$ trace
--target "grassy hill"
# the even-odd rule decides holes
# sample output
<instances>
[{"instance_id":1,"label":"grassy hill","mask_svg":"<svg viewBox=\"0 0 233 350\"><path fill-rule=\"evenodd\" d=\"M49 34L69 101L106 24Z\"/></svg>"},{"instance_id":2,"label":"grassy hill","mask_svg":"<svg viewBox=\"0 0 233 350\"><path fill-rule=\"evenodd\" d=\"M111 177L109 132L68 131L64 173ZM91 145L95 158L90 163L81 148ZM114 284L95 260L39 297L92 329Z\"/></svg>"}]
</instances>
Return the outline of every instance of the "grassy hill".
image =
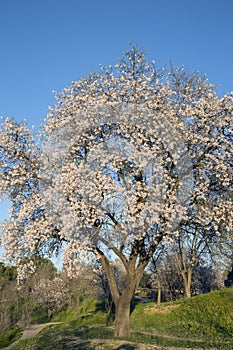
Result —
<instances>
[{"instance_id":1,"label":"grassy hill","mask_svg":"<svg viewBox=\"0 0 233 350\"><path fill-rule=\"evenodd\" d=\"M105 313L95 301L88 299L84 299L79 305L77 310L67 310L59 315L54 321L63 321L63 325L53 326L45 329L32 339L21 341L8 347L9 350L34 350L91 349L102 350L125 349L131 350L136 349L204 349L233 350L233 288L229 288L194 297L190 299L182 299L175 302L165 303L158 306L154 303L137 304L131 314L131 319L132 335L130 339L114 339L112 327L105 327Z\"/></svg>"}]
</instances>

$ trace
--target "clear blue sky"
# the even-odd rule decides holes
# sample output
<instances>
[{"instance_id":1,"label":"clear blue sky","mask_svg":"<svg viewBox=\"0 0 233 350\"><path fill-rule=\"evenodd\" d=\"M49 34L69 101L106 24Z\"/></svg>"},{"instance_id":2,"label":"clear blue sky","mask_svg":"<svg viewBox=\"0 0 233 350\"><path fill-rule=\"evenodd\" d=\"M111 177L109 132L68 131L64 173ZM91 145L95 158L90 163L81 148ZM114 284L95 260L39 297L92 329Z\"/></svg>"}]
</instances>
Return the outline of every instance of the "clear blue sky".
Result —
<instances>
[{"instance_id":1,"label":"clear blue sky","mask_svg":"<svg viewBox=\"0 0 233 350\"><path fill-rule=\"evenodd\" d=\"M60 90L69 85L71 81L83 76L94 70L98 70L100 64L112 64L122 55L122 51L128 48L128 42L137 43L140 48L146 49L149 59L155 59L159 66L166 65L171 59L176 66L184 64L187 68L206 73L210 81L218 85L220 94L233 90L233 0L225 0L88 0L0 0L0 45L1 49L0 62L0 115L5 116L10 115L20 121L26 118L30 124L38 125L48 112L47 106L54 103L52 90ZM0 218L5 215L5 207L0 205Z\"/></svg>"},{"instance_id":2,"label":"clear blue sky","mask_svg":"<svg viewBox=\"0 0 233 350\"><path fill-rule=\"evenodd\" d=\"M21 120L25 118L38 125L41 118L45 117L47 112L47 106L54 103L52 90L60 90L72 81L86 74L91 70L98 70L98 65L114 63L117 58L121 56L123 50L128 48L128 42L138 43L139 47L147 50L148 58L154 58L160 66L170 62L171 58L175 65L184 65L191 69L206 73L210 81L219 85L219 92L228 92L233 89L233 0L119 0L115 1L107 0L0 0L0 44L1 50L0 63L0 115L9 115Z\"/></svg>"}]
</instances>

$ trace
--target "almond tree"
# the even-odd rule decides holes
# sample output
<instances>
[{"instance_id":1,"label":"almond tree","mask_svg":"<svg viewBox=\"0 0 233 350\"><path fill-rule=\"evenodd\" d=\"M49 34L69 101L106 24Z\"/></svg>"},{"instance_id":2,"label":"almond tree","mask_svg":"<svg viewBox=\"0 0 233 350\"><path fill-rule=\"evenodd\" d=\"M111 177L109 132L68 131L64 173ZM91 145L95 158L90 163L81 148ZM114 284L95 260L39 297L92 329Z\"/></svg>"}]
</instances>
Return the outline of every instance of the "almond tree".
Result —
<instances>
[{"instance_id":1,"label":"almond tree","mask_svg":"<svg viewBox=\"0 0 233 350\"><path fill-rule=\"evenodd\" d=\"M51 280L46 278L41 278L34 287L31 293L36 302L36 304L46 311L48 319L50 319L56 314L63 309L68 305L68 298L69 298L67 285L65 283L60 277L56 276L55 278Z\"/></svg>"},{"instance_id":2,"label":"almond tree","mask_svg":"<svg viewBox=\"0 0 233 350\"><path fill-rule=\"evenodd\" d=\"M160 243L169 244L174 236L179 234L179 228L182 222L192 220L194 213L196 222L207 230L211 230L216 236L229 235L232 229L232 199L229 194L232 181L232 152L231 148L232 95L226 95L219 99L212 86L203 77L187 80L186 84L179 84L175 77L185 69L167 74L156 71L154 63L146 60L144 52L132 47L115 66L101 67L100 72L76 81L56 95L57 103L50 111L42 132L44 142L36 143L25 126L6 119L0 135L1 166L0 189L12 202L12 217L4 226L5 253L21 267L19 277L23 277L26 268L33 270L33 263L20 265L21 257L32 257L36 254L49 254L63 249L64 265L71 275L77 272L81 261L99 260L107 276L116 311L115 320L115 336L130 336L130 304L145 269ZM117 256L125 270L126 280L124 289L119 291L111 265Z\"/></svg>"}]
</instances>

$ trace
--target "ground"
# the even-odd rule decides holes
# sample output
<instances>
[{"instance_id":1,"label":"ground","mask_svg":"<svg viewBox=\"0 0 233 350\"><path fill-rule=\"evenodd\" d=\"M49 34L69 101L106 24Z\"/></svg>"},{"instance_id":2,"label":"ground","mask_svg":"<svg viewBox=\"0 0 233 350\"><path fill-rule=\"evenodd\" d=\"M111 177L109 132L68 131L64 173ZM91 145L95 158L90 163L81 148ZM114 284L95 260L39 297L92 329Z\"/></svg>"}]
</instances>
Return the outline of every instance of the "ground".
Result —
<instances>
[{"instance_id":1,"label":"ground","mask_svg":"<svg viewBox=\"0 0 233 350\"><path fill-rule=\"evenodd\" d=\"M92 339L84 340L77 336L72 336L66 343L65 347L61 347L64 349L66 348L71 349L71 348L83 350L91 349L100 350L139 350L175 350L205 350L202 348L191 348L163 347L155 345L143 344L125 341L126 340L98 339ZM32 325L25 328L20 339L21 340L26 340L35 337L44 329L51 326L60 324L63 322L54 322L51 323ZM51 337L57 338L59 341L59 336L51 328ZM13 346L14 349L17 349L16 343L20 342L18 340ZM63 344L63 338L60 334L60 339ZM11 345L10 347L4 349L11 349ZM217 349L208 349L211 350L219 350ZM19 349L22 349L19 344Z\"/></svg>"},{"instance_id":2,"label":"ground","mask_svg":"<svg viewBox=\"0 0 233 350\"><path fill-rule=\"evenodd\" d=\"M25 328L23 332L22 336L20 340L33 338L34 337L43 329L48 326L59 324L61 324L61 322L55 322L53 323L47 323L43 324L31 325Z\"/></svg>"}]
</instances>

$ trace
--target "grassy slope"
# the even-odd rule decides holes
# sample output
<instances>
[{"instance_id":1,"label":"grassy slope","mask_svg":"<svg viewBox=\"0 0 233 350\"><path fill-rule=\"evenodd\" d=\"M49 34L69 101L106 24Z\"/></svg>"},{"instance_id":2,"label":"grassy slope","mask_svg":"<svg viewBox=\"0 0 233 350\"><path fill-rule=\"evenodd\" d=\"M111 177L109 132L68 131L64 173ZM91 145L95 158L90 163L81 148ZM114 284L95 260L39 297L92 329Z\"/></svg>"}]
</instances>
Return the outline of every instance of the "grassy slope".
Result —
<instances>
[{"instance_id":1,"label":"grassy slope","mask_svg":"<svg viewBox=\"0 0 233 350\"><path fill-rule=\"evenodd\" d=\"M138 305L132 315L131 320L132 327L140 331L147 329L148 332L180 338L184 339L187 338L195 340L202 340L206 343L213 344L230 343L229 348L232 349L233 345L233 288L212 292L205 295L201 295L188 299L184 299L171 303L163 303L160 307L153 303L144 305L142 304Z\"/></svg>"},{"instance_id":2,"label":"grassy slope","mask_svg":"<svg viewBox=\"0 0 233 350\"><path fill-rule=\"evenodd\" d=\"M148 344L143 349L149 349L151 345L155 349L155 344L164 347L195 348L215 348L219 350L231 350L233 347L233 288L202 295L188 299L184 299L171 303L164 303L158 306L154 303L144 304L138 304L131 315L132 335L131 339L127 339L127 343L131 342L131 349L141 349L139 343ZM100 310L96 311L96 304L92 301L85 301L79 305L79 318L76 318L74 312L63 312L55 321L66 321L62 326L57 326L42 332L34 339L24 341L20 341L17 345L13 345L8 349L17 350L76 349L100 349L107 350L116 349L119 345L119 341L114 340L112 328L108 328L104 327L105 314ZM109 339L107 343L105 339Z\"/></svg>"}]
</instances>

